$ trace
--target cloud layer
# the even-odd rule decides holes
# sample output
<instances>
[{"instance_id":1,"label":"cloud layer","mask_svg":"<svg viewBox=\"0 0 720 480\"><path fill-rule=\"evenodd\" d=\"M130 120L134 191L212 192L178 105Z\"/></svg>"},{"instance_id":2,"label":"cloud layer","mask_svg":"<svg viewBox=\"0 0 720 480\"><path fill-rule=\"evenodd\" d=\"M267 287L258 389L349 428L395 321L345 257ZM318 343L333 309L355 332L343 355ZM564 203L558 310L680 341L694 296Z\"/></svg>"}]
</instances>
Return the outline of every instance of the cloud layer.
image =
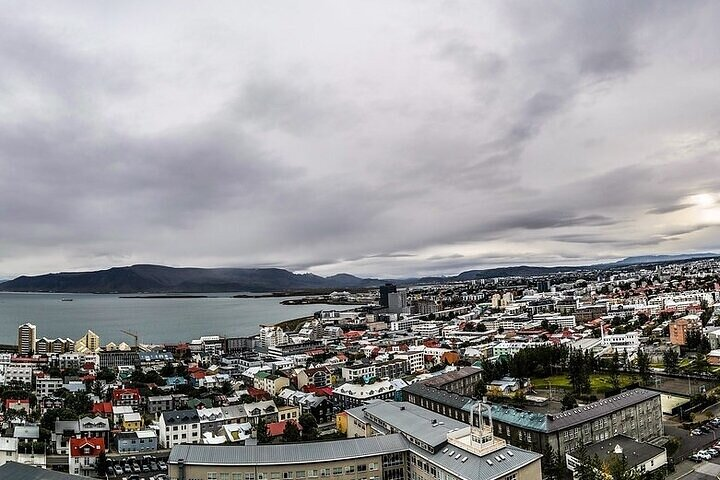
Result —
<instances>
[{"instance_id":1,"label":"cloud layer","mask_svg":"<svg viewBox=\"0 0 720 480\"><path fill-rule=\"evenodd\" d=\"M720 6L714 2L417 2L342 2L313 0L299 4L283 2L117 2L110 5L47 2L40 13L30 4L8 1L0 20L0 277L145 262L202 266L279 266L326 275L343 271L361 275L394 276L453 273L463 269L521 263L576 264L638 254L717 250L720 219L720 36Z\"/></svg>"}]
</instances>

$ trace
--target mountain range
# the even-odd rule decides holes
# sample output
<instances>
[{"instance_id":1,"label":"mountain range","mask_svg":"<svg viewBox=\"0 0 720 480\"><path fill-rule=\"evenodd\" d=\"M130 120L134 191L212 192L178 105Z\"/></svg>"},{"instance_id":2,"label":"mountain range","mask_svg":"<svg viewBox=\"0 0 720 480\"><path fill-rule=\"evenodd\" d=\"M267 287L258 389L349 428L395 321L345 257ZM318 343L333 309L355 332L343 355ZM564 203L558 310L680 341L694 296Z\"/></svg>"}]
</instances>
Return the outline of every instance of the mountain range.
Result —
<instances>
[{"instance_id":1,"label":"mountain range","mask_svg":"<svg viewBox=\"0 0 720 480\"><path fill-rule=\"evenodd\" d=\"M675 255L658 255L629 257L616 262L583 266L516 266L466 271L454 276L444 276L387 280L357 277L349 274L340 274L324 277L308 273L299 274L278 268L200 268L184 267L180 268L146 264L118 267L98 271L53 273L36 276L22 276L0 283L0 291L78 293L200 293L223 292L264 292L369 288L377 286L389 281L399 284L437 283L499 277L536 276L590 269L599 270L630 267L634 265L667 263L720 257L717 253L698 253Z\"/></svg>"}]
</instances>

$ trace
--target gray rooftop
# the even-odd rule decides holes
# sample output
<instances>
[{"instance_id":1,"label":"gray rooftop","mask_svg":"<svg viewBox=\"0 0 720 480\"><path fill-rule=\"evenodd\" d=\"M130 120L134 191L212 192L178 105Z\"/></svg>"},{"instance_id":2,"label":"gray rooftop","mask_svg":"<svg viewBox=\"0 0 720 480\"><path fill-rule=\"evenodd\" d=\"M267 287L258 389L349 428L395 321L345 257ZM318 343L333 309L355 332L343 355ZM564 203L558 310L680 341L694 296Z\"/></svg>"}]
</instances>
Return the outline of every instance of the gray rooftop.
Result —
<instances>
[{"instance_id":1,"label":"gray rooftop","mask_svg":"<svg viewBox=\"0 0 720 480\"><path fill-rule=\"evenodd\" d=\"M192 465L257 465L302 464L367 457L407 450L407 443L400 434L313 443L276 445L234 446L182 445L173 447L168 462L177 463L178 459L184 459L185 464Z\"/></svg>"},{"instance_id":2,"label":"gray rooftop","mask_svg":"<svg viewBox=\"0 0 720 480\"><path fill-rule=\"evenodd\" d=\"M195 409L189 409L185 410L177 410L162 412L162 416L166 425L172 424L175 425L184 424L199 423L200 421L199 417Z\"/></svg>"},{"instance_id":3,"label":"gray rooftop","mask_svg":"<svg viewBox=\"0 0 720 480\"><path fill-rule=\"evenodd\" d=\"M0 467L0 477L4 480L77 480L83 477L58 472L13 462L8 462Z\"/></svg>"},{"instance_id":4,"label":"gray rooftop","mask_svg":"<svg viewBox=\"0 0 720 480\"><path fill-rule=\"evenodd\" d=\"M493 480L503 478L513 472L540 459L542 455L538 453L508 445L503 448L482 456L448 445L446 453L442 450L434 454L429 453L408 442L409 449L456 476L465 480ZM462 462L463 458L467 458L466 462ZM454 458L460 453L460 458ZM448 455L454 451L454 455Z\"/></svg>"},{"instance_id":5,"label":"gray rooftop","mask_svg":"<svg viewBox=\"0 0 720 480\"><path fill-rule=\"evenodd\" d=\"M358 418L366 420L371 415L389 424L397 431L404 433L435 447L447 442L447 435L450 431L467 427L468 425L454 419L449 418L408 402L396 402L374 401L367 405L347 410L347 413ZM386 428L384 433L389 433Z\"/></svg>"},{"instance_id":6,"label":"gray rooftop","mask_svg":"<svg viewBox=\"0 0 720 480\"><path fill-rule=\"evenodd\" d=\"M590 457L597 455L600 460L603 461L615 455L614 450L618 445L622 448L622 452L627 458L629 465L633 467L642 464L663 453L666 449L646 443L638 442L631 438L623 435L617 435L609 439L587 446L586 451Z\"/></svg>"}]
</instances>

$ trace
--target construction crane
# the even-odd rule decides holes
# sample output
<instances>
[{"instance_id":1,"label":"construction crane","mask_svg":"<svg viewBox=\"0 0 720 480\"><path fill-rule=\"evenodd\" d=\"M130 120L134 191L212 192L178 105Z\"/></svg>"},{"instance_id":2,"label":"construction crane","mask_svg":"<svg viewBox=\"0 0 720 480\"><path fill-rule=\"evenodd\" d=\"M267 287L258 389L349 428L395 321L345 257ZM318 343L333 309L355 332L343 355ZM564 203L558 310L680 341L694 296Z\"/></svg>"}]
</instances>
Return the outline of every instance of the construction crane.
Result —
<instances>
[{"instance_id":1,"label":"construction crane","mask_svg":"<svg viewBox=\"0 0 720 480\"><path fill-rule=\"evenodd\" d=\"M134 345L136 350L138 349L139 343L138 341L139 337L137 333L137 332L122 330L120 331L125 334L134 338Z\"/></svg>"}]
</instances>

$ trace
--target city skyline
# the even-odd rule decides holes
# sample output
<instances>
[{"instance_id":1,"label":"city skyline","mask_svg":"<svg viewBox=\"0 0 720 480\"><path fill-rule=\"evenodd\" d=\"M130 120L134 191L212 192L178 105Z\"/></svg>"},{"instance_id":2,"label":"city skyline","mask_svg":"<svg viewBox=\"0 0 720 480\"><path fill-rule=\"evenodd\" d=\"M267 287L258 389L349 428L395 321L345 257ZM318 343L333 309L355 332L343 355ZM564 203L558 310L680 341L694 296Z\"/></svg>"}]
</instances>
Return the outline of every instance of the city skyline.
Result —
<instances>
[{"instance_id":1,"label":"city skyline","mask_svg":"<svg viewBox=\"0 0 720 480\"><path fill-rule=\"evenodd\" d=\"M69 2L48 3L41 13L19 1L0 20L0 165L0 278L143 263L206 267L277 267L326 275L342 272L384 278L445 274L495 266L592 264L634 255L720 251L717 235L720 222L720 110L719 5L709 2L458 3L406 2L314 2L302 4L231 2L204 6L161 2L150 5L128 2L100 7Z\"/></svg>"}]
</instances>

